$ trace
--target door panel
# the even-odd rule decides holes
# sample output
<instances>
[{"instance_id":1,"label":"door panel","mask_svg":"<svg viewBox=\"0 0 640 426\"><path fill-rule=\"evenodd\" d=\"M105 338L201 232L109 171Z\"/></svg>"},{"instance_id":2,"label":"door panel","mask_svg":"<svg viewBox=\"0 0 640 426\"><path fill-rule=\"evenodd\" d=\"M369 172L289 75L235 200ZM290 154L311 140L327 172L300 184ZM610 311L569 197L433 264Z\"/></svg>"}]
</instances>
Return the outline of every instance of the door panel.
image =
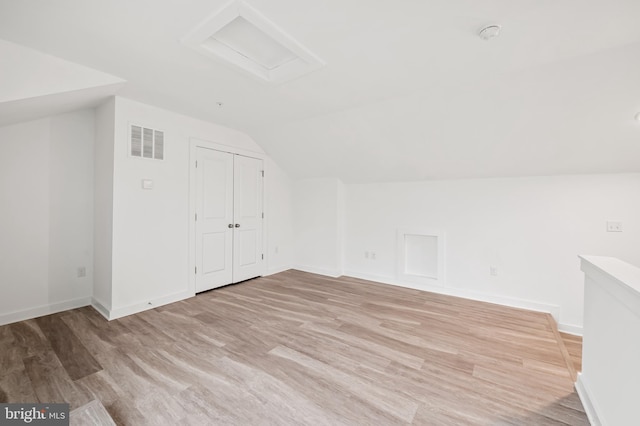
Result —
<instances>
[{"instance_id":1,"label":"door panel","mask_svg":"<svg viewBox=\"0 0 640 426\"><path fill-rule=\"evenodd\" d=\"M200 292L231 283L233 278L233 230L227 226L233 223L233 154L226 153L198 147L197 152L196 189L196 265L197 269L196 278L196 291Z\"/></svg>"},{"instance_id":2,"label":"door panel","mask_svg":"<svg viewBox=\"0 0 640 426\"><path fill-rule=\"evenodd\" d=\"M206 183L203 187L203 211L202 213L203 219L225 219L228 215L228 206L227 198L229 195L229 187L232 183L227 175L227 168L224 159L219 159L215 160L208 158L204 158L201 162L203 174L203 182Z\"/></svg>"},{"instance_id":3,"label":"door panel","mask_svg":"<svg viewBox=\"0 0 640 426\"><path fill-rule=\"evenodd\" d=\"M256 244L257 241L256 230L249 230L245 229L239 231L237 240L239 245L239 250L240 254L238 266L243 267L254 265L259 261Z\"/></svg>"},{"instance_id":4,"label":"door panel","mask_svg":"<svg viewBox=\"0 0 640 426\"><path fill-rule=\"evenodd\" d=\"M246 158L236 157L235 167L239 170L236 174L236 179L238 183L236 195L239 198L236 204L235 217L241 219L250 218L256 218L258 214L261 214L262 210L259 206L258 199L259 194L258 187L261 182L261 164L258 160L246 161Z\"/></svg>"},{"instance_id":5,"label":"door panel","mask_svg":"<svg viewBox=\"0 0 640 426\"><path fill-rule=\"evenodd\" d=\"M236 155L234 159L234 204L235 224L240 226L235 228L234 239L234 255L233 260L234 268L233 281L237 282L262 275L263 271L262 247L263 199L262 169L263 170L262 160Z\"/></svg>"},{"instance_id":6,"label":"door panel","mask_svg":"<svg viewBox=\"0 0 640 426\"><path fill-rule=\"evenodd\" d=\"M224 270L226 266L227 255L226 251L227 245L226 238L227 240L226 232L221 233L210 233L202 235L202 269L201 273L204 275L210 274L216 272L220 272Z\"/></svg>"}]
</instances>

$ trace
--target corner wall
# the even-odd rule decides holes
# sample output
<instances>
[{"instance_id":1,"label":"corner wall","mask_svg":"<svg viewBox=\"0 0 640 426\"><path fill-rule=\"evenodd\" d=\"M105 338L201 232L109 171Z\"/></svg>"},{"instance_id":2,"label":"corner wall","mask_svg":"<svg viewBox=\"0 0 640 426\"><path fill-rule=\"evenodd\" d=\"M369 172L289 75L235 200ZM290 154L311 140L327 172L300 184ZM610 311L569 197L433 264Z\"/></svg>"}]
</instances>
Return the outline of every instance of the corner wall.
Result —
<instances>
[{"instance_id":1,"label":"corner wall","mask_svg":"<svg viewBox=\"0 0 640 426\"><path fill-rule=\"evenodd\" d=\"M89 304L92 291L93 253L93 180L92 169L94 122L92 109L62 115L0 128L0 235L0 281L3 295L0 299L0 325ZM86 277L78 277L78 267L86 267Z\"/></svg>"},{"instance_id":2,"label":"corner wall","mask_svg":"<svg viewBox=\"0 0 640 426\"><path fill-rule=\"evenodd\" d=\"M169 111L116 96L115 103L113 150L113 198L112 202L113 220L111 298L110 318L116 318L195 295L189 279L195 268L189 262L189 224L192 219L189 214L190 139L195 138L241 150L263 153L262 149L246 134L229 128L198 120ZM153 160L129 156L129 124L134 124L164 131L164 160ZM276 245L290 251L292 245L290 231L276 219L266 221L268 241L267 265L275 270L289 269L290 264L285 255L277 261L273 253ZM266 180L265 197L278 214L287 215L287 205L278 205L279 211L273 207L273 200L290 198L287 175L276 171L270 180ZM141 183L143 179L153 180L153 190L144 190Z\"/></svg>"},{"instance_id":3,"label":"corner wall","mask_svg":"<svg viewBox=\"0 0 640 426\"><path fill-rule=\"evenodd\" d=\"M294 196L293 209L295 248L294 264L296 269L335 277L343 274L343 251L345 224L345 194L344 185L339 179L328 178L324 179L307 179L296 181L294 185Z\"/></svg>"},{"instance_id":4,"label":"corner wall","mask_svg":"<svg viewBox=\"0 0 640 426\"><path fill-rule=\"evenodd\" d=\"M112 306L112 287L113 201L114 138L115 126L115 98L111 99L95 109L95 154L92 160L94 177L94 265L93 305L106 317Z\"/></svg>"},{"instance_id":5,"label":"corner wall","mask_svg":"<svg viewBox=\"0 0 640 426\"><path fill-rule=\"evenodd\" d=\"M266 175L265 179L266 187L265 202L267 238L266 256L267 264L267 274L273 274L287 270L292 267L294 254L293 217L293 182L286 173L271 159L267 158L265 162Z\"/></svg>"},{"instance_id":6,"label":"corner wall","mask_svg":"<svg viewBox=\"0 0 640 426\"><path fill-rule=\"evenodd\" d=\"M582 326L583 282L577 254L587 254L617 257L633 264L640 265L640 252L636 249L640 238L640 174L598 175L436 181L426 182L347 185L347 222L345 267L347 275L403 285L396 272L396 232L397 228L414 229L439 229L445 232L445 254L446 282L443 287L426 289L460 296L535 309L549 310L556 315L561 329L580 334ZM623 222L623 233L606 232L607 220ZM365 259L364 252L376 252L376 259ZM491 266L497 268L497 276L490 275Z\"/></svg>"}]
</instances>

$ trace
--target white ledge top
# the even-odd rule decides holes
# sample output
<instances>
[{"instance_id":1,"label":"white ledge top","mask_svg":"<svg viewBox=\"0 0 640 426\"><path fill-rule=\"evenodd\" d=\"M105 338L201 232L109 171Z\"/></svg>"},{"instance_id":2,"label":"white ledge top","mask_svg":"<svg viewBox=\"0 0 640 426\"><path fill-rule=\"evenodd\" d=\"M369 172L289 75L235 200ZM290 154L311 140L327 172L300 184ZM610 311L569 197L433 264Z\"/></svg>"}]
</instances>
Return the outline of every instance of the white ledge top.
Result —
<instances>
[{"instance_id":1,"label":"white ledge top","mask_svg":"<svg viewBox=\"0 0 640 426\"><path fill-rule=\"evenodd\" d=\"M587 263L613 278L621 284L640 294L640 268L613 257L593 256L579 256L582 260L582 261Z\"/></svg>"}]
</instances>

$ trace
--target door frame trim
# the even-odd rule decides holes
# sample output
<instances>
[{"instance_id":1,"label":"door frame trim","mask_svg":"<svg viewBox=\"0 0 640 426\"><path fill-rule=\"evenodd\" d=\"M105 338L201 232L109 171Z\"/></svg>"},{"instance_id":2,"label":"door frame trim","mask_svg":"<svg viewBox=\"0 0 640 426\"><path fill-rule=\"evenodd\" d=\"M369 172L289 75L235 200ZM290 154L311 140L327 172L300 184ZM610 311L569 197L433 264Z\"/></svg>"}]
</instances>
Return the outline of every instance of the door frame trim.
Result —
<instances>
[{"instance_id":1,"label":"door frame trim","mask_svg":"<svg viewBox=\"0 0 640 426\"><path fill-rule=\"evenodd\" d=\"M189 189L188 200L189 204L188 228L188 253L189 265L187 272L189 290L192 294L196 295L196 281L195 268L196 262L195 237L196 229L195 224L196 202L196 187L197 183L195 162L197 158L197 148L204 148L262 160L263 164L263 169L267 168L266 154L261 152L252 151L194 137L189 137ZM262 276L266 275L267 256L267 242L266 240L267 234L266 230L267 226L266 197L267 179L268 173L265 169L265 178L263 180L262 196L263 208L265 212L265 217L262 228L262 249L265 256L262 267Z\"/></svg>"}]
</instances>

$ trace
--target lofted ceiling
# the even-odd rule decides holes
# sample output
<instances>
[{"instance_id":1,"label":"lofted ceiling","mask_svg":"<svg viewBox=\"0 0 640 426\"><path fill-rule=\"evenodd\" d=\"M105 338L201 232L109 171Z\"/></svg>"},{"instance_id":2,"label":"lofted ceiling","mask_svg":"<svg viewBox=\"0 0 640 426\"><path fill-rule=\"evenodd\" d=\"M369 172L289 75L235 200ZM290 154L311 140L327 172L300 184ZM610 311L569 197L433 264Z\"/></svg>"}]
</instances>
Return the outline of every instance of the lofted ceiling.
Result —
<instances>
[{"instance_id":1,"label":"lofted ceiling","mask_svg":"<svg viewBox=\"0 0 640 426\"><path fill-rule=\"evenodd\" d=\"M248 132L292 177L336 177L351 182L640 171L640 124L632 119L640 109L640 3L636 0L368 0L245 0L324 61L326 65L315 72L281 85L265 83L202 55L180 43L180 39L228 1L208 0L0 0L0 38L120 77L128 81L120 95ZM476 35L481 27L496 23L502 25L502 35L485 42Z\"/></svg>"}]
</instances>

